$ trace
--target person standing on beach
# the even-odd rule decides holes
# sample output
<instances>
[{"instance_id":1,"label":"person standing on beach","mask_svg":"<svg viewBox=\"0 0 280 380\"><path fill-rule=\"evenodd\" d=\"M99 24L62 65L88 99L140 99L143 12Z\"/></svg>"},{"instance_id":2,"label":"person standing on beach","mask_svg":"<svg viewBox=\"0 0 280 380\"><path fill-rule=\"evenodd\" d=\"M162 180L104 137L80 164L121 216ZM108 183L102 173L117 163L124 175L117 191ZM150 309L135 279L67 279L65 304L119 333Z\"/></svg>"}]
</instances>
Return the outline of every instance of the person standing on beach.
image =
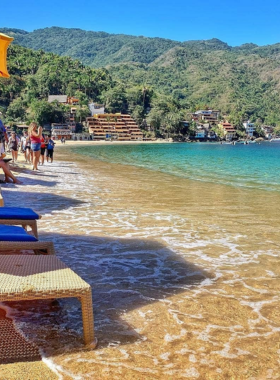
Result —
<instances>
[{"instance_id":1,"label":"person standing on beach","mask_svg":"<svg viewBox=\"0 0 280 380\"><path fill-rule=\"evenodd\" d=\"M33 152L31 150L31 142L30 137L27 133L26 142L25 149L25 153L26 161L29 163L33 162Z\"/></svg>"},{"instance_id":2,"label":"person standing on beach","mask_svg":"<svg viewBox=\"0 0 280 380\"><path fill-rule=\"evenodd\" d=\"M28 131L31 142L31 149L33 152L33 170L38 170L38 165L40 157L41 149L42 128L43 127L38 127L37 123L33 122L29 125Z\"/></svg>"},{"instance_id":3,"label":"person standing on beach","mask_svg":"<svg viewBox=\"0 0 280 380\"><path fill-rule=\"evenodd\" d=\"M12 132L8 142L8 146L12 153L12 161L13 163L17 161L18 155L18 150L19 144L20 142L18 137L17 137L15 132Z\"/></svg>"},{"instance_id":4,"label":"person standing on beach","mask_svg":"<svg viewBox=\"0 0 280 380\"><path fill-rule=\"evenodd\" d=\"M3 154L5 151L5 142L8 143L8 138L7 134L6 129L1 119L0 120L0 151L1 149L0 154ZM2 114L0 111L0 118Z\"/></svg>"},{"instance_id":5,"label":"person standing on beach","mask_svg":"<svg viewBox=\"0 0 280 380\"><path fill-rule=\"evenodd\" d=\"M44 163L45 154L46 146L46 141L44 135L42 135L41 140L41 147L40 162L42 166Z\"/></svg>"},{"instance_id":6,"label":"person standing on beach","mask_svg":"<svg viewBox=\"0 0 280 380\"><path fill-rule=\"evenodd\" d=\"M49 158L51 163L53 162L53 154L55 142L51 139L51 135L48 136L47 151L47 162L49 162Z\"/></svg>"},{"instance_id":7,"label":"person standing on beach","mask_svg":"<svg viewBox=\"0 0 280 380\"><path fill-rule=\"evenodd\" d=\"M26 131L25 132L24 130L23 135L20 140L20 148L22 153L24 153L24 156L26 163L27 161L26 144L28 135Z\"/></svg>"}]
</instances>

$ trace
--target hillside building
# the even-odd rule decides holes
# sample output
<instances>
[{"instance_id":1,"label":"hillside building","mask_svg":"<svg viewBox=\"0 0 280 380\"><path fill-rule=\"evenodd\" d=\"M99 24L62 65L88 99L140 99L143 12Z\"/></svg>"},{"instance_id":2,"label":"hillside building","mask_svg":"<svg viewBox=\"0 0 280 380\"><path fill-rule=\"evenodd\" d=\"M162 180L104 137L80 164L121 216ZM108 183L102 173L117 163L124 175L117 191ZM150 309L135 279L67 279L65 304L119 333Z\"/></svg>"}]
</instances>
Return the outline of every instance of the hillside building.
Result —
<instances>
[{"instance_id":1,"label":"hillside building","mask_svg":"<svg viewBox=\"0 0 280 380\"><path fill-rule=\"evenodd\" d=\"M243 125L245 129L245 131L248 137L253 137L255 130L255 128L254 123L252 123L249 121L245 122L244 121Z\"/></svg>"},{"instance_id":2,"label":"hillside building","mask_svg":"<svg viewBox=\"0 0 280 380\"><path fill-rule=\"evenodd\" d=\"M265 125L260 128L263 130L265 137L265 138L269 139L269 140L273 138L274 134L274 128L271 126L265 126Z\"/></svg>"},{"instance_id":3,"label":"hillside building","mask_svg":"<svg viewBox=\"0 0 280 380\"><path fill-rule=\"evenodd\" d=\"M212 124L218 122L219 114L220 116L220 111L214 110L199 110L192 114L192 120L195 121L204 121Z\"/></svg>"},{"instance_id":4,"label":"hillside building","mask_svg":"<svg viewBox=\"0 0 280 380\"><path fill-rule=\"evenodd\" d=\"M222 130L224 134L226 140L229 141L230 141L236 138L236 128L231 124L227 122L224 122L218 125Z\"/></svg>"},{"instance_id":5,"label":"hillside building","mask_svg":"<svg viewBox=\"0 0 280 380\"><path fill-rule=\"evenodd\" d=\"M94 116L87 118L87 125L89 132L92 136L94 140L109 140L128 141L132 141L143 140L143 134L136 123L130 115L117 113L115 114L94 114Z\"/></svg>"},{"instance_id":6,"label":"hillside building","mask_svg":"<svg viewBox=\"0 0 280 380\"><path fill-rule=\"evenodd\" d=\"M94 116L96 114L104 114L105 112L105 108L104 104L91 103L90 102L89 107L91 114L91 116Z\"/></svg>"},{"instance_id":7,"label":"hillside building","mask_svg":"<svg viewBox=\"0 0 280 380\"><path fill-rule=\"evenodd\" d=\"M75 133L76 131L76 120L75 122L77 108L75 107L71 107L70 112L66 113L65 122L68 126L72 133Z\"/></svg>"},{"instance_id":8,"label":"hillside building","mask_svg":"<svg viewBox=\"0 0 280 380\"><path fill-rule=\"evenodd\" d=\"M53 139L59 140L63 137L65 140L69 140L72 139L72 132L68 124L62 124L54 123L50 126L52 126L51 134Z\"/></svg>"},{"instance_id":9,"label":"hillside building","mask_svg":"<svg viewBox=\"0 0 280 380\"><path fill-rule=\"evenodd\" d=\"M61 104L65 104L76 105L79 103L79 99L78 99L74 97L69 97L66 95L49 95L48 98L48 102L51 103L55 101L56 101Z\"/></svg>"}]
</instances>

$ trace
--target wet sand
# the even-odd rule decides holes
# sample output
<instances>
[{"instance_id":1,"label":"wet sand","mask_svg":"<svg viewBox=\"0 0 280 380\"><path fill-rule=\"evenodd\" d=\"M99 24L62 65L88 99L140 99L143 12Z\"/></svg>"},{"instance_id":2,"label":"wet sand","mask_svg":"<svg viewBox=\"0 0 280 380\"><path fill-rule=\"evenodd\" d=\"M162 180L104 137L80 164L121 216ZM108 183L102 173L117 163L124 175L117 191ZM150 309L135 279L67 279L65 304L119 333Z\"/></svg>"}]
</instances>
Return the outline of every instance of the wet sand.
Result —
<instances>
[{"instance_id":1,"label":"wet sand","mask_svg":"<svg viewBox=\"0 0 280 380\"><path fill-rule=\"evenodd\" d=\"M3 194L7 205L31 206L43 215L39 228L41 239L53 239L59 257L92 285L96 333L99 340L99 347L93 351L85 350L82 341L82 327L79 303L74 300L59 301L57 305L41 302L13 303L10 313L18 327L28 339L39 347L62 379L185 379L280 379L279 366L280 311L279 282L279 238L280 198L279 193L239 189L187 180L142 169L89 160L84 157L73 157L66 144L54 153L62 161L47 165L35 174L26 169L18 175L25 184L21 186L3 185ZM32 371L32 363L0 366L0 375L8 370L19 371L19 365Z\"/></svg>"}]
</instances>

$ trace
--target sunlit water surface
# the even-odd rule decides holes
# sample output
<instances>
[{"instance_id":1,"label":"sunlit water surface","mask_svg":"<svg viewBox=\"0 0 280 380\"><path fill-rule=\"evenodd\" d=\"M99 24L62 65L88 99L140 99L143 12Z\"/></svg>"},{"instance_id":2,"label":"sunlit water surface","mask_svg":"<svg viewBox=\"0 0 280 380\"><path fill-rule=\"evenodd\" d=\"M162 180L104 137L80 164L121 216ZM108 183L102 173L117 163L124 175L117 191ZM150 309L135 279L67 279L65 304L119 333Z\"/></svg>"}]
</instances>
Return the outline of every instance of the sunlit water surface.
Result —
<instances>
[{"instance_id":1,"label":"sunlit water surface","mask_svg":"<svg viewBox=\"0 0 280 380\"><path fill-rule=\"evenodd\" d=\"M33 207L44 216L39 223L40 237L54 241L58 256L92 285L96 335L100 344L95 351L86 351L81 343L82 328L80 306L77 300L67 300L54 304L39 302L13 304L13 314L19 326L28 337L39 345L64 379L121 379L247 379L279 379L280 329L279 261L280 191L279 170L280 144L268 144L243 146L190 144L111 145L91 146L71 149L67 146L60 151L61 162L47 165L37 174L30 175L27 171L21 175L25 185L20 187L6 186L3 190L7 205L23 205Z\"/></svg>"}]
</instances>

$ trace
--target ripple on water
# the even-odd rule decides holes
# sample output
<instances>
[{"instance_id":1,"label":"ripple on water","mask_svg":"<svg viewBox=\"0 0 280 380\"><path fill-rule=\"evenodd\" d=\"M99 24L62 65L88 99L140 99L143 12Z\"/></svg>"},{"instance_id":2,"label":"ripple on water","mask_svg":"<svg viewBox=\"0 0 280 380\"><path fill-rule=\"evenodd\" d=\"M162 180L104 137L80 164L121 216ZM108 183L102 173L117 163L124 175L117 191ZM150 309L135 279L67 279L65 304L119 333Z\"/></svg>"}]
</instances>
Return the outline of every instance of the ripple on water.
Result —
<instances>
[{"instance_id":1,"label":"ripple on water","mask_svg":"<svg viewBox=\"0 0 280 380\"><path fill-rule=\"evenodd\" d=\"M4 186L4 195L7 205L19 204L32 207L44 216L39 223L40 237L54 240L58 256L92 285L96 330L100 342L99 349L93 352L84 351L81 337L82 329L79 301L63 300L54 305L37 302L13 304L12 314L26 335L40 345L47 359L60 375L83 379L83 374L100 378L166 378L209 378L233 376L261 376L276 376L278 368L279 316L279 292L277 280L279 275L278 247L280 242L277 232L279 195L269 195L265 208L255 193L225 188L220 185L207 186L200 183L178 178L171 181L166 174L152 174L144 169L126 168L125 176L120 166L101 164L92 168L88 161L69 166L67 162L45 166L39 174L31 175L25 172L21 176L26 185L21 187ZM135 174L139 185L135 187Z\"/></svg>"}]
</instances>

